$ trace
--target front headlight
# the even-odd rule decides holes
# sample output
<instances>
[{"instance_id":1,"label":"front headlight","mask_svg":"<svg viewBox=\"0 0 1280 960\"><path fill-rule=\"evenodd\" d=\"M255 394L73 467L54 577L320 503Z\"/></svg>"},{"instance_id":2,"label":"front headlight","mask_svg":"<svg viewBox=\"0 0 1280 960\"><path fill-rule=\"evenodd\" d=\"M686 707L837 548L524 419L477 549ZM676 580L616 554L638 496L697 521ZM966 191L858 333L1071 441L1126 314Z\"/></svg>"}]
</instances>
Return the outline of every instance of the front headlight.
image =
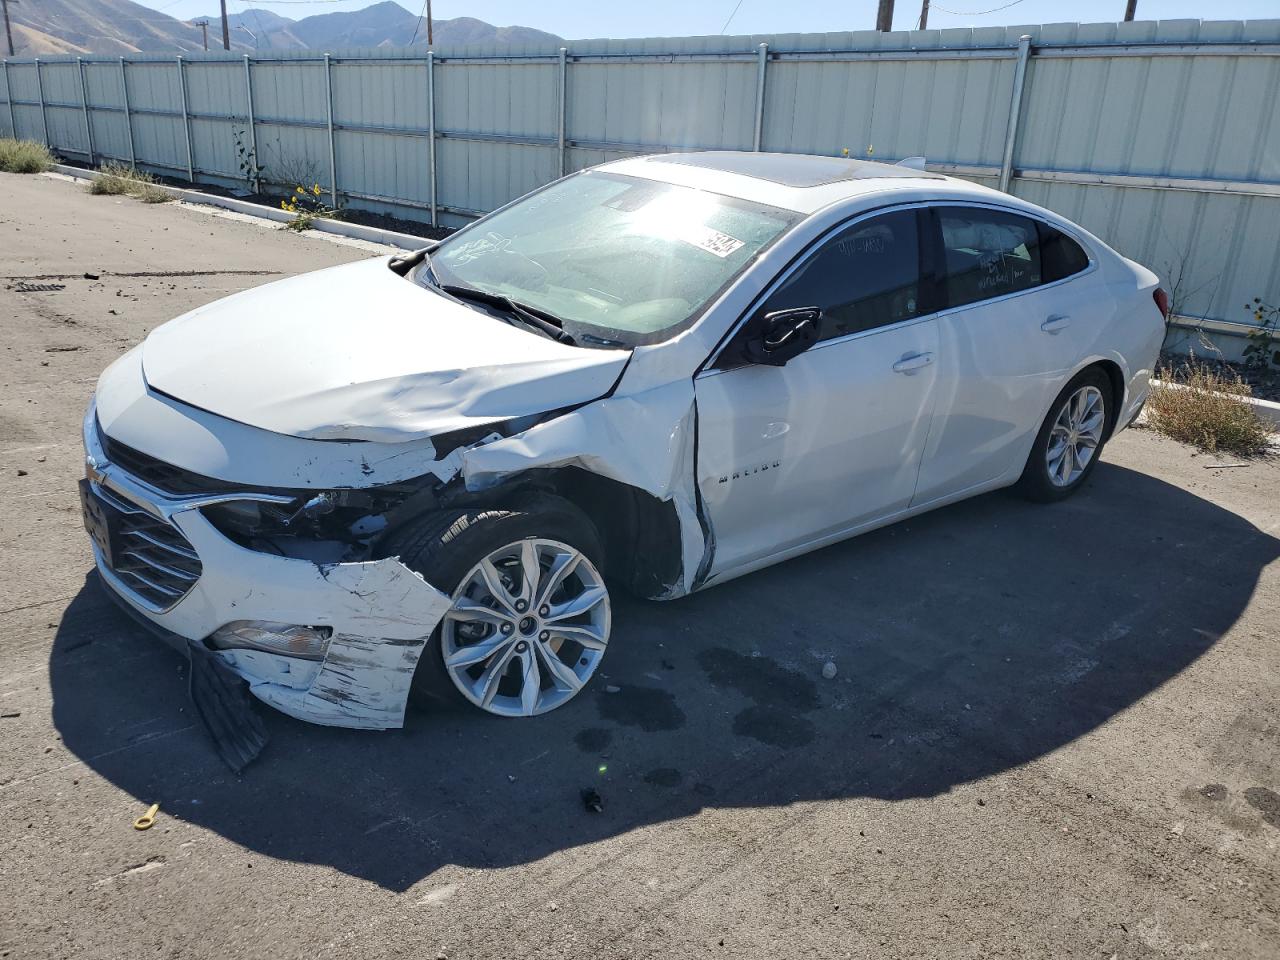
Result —
<instances>
[{"instance_id":1,"label":"front headlight","mask_svg":"<svg viewBox=\"0 0 1280 960\"><path fill-rule=\"evenodd\" d=\"M212 648L221 650L244 649L254 650L308 660L322 660L326 654L333 628L294 625L255 620L242 620L229 623L220 628L209 637L207 642Z\"/></svg>"}]
</instances>

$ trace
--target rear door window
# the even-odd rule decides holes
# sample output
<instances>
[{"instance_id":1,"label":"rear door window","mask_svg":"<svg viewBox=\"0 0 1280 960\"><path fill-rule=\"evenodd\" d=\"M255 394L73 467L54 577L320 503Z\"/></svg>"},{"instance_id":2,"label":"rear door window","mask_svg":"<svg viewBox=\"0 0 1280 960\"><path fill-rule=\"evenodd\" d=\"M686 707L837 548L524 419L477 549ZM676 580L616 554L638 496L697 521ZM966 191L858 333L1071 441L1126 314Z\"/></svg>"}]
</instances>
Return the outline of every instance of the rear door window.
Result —
<instances>
[{"instance_id":1,"label":"rear door window","mask_svg":"<svg viewBox=\"0 0 1280 960\"><path fill-rule=\"evenodd\" d=\"M943 281L946 303L954 307L1030 289L1044 282L1040 238L1036 221L1014 214L990 209L963 207L937 207L936 211L943 248Z\"/></svg>"}]
</instances>

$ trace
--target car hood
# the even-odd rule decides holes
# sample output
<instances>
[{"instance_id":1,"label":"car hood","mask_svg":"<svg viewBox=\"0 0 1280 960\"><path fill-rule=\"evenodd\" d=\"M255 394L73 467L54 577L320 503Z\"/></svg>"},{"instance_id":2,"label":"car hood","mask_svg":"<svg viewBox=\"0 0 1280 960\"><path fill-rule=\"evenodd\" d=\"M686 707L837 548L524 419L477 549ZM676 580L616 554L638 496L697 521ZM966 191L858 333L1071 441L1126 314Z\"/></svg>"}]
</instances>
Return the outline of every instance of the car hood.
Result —
<instances>
[{"instance_id":1,"label":"car hood","mask_svg":"<svg viewBox=\"0 0 1280 960\"><path fill-rule=\"evenodd\" d=\"M610 391L630 356L629 351L579 348L556 342L455 302L396 274L382 257L302 275L245 291L196 309L154 330L143 343L142 364L147 385L180 401L233 420L278 433L311 439L398 442L537 413L594 400Z\"/></svg>"}]
</instances>

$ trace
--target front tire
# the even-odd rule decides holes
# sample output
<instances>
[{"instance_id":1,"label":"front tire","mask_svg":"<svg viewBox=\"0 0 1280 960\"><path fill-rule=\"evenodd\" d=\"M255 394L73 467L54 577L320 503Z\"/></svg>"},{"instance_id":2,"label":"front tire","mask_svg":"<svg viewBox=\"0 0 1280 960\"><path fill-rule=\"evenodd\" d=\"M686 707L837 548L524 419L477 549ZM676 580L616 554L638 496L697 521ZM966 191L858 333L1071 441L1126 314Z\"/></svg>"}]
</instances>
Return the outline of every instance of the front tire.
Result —
<instances>
[{"instance_id":1,"label":"front tire","mask_svg":"<svg viewBox=\"0 0 1280 960\"><path fill-rule=\"evenodd\" d=\"M1090 367L1074 377L1056 398L1034 442L1018 486L1019 491L1030 499L1041 502L1051 502L1067 498L1082 486L1098 462L1110 429L1112 408L1112 386L1104 371Z\"/></svg>"},{"instance_id":2,"label":"front tire","mask_svg":"<svg viewBox=\"0 0 1280 960\"><path fill-rule=\"evenodd\" d=\"M516 509L479 509L448 511L427 516L398 539L400 560L437 588L450 594L454 603L434 633L415 674L414 698L457 700L458 696L487 712L504 717L540 715L565 704L583 688L600 664L611 634L611 601L602 574L602 551L598 535L584 515L565 500L543 495Z\"/></svg>"}]
</instances>

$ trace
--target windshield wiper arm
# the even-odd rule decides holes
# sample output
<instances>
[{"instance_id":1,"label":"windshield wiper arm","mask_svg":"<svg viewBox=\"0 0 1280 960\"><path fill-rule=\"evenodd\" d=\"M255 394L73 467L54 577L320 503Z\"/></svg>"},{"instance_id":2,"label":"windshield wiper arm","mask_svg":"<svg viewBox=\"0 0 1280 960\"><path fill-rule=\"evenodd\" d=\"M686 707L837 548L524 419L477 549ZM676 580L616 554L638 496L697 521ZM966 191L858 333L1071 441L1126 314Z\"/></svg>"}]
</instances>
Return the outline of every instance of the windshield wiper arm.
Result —
<instances>
[{"instance_id":1,"label":"windshield wiper arm","mask_svg":"<svg viewBox=\"0 0 1280 960\"><path fill-rule=\"evenodd\" d=\"M575 339L563 329L563 322L553 315L521 303L501 294L492 293L468 286L453 284L437 284L438 289L460 299L468 299L497 306L552 339L571 345L575 344Z\"/></svg>"}]
</instances>

